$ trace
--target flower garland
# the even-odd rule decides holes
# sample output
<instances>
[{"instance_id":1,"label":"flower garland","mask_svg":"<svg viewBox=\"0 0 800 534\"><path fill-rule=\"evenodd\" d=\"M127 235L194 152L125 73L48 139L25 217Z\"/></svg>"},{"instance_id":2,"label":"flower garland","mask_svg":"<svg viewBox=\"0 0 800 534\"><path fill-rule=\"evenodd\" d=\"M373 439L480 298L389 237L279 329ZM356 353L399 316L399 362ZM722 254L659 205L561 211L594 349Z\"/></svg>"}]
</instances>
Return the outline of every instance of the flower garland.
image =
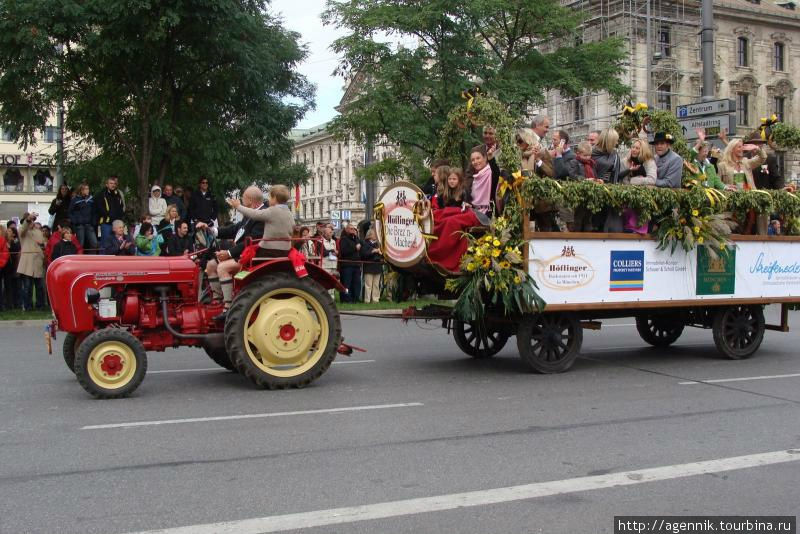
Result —
<instances>
[{"instance_id":1,"label":"flower garland","mask_svg":"<svg viewBox=\"0 0 800 534\"><path fill-rule=\"evenodd\" d=\"M478 322L484 319L487 305L503 310L506 315L511 314L529 313L542 310L545 304L537 292L538 286L526 270L522 248L527 245L522 238L519 225L512 224L508 217L501 216L493 219L487 233L480 238L464 232L464 237L469 240L469 246L460 263L461 273L459 277L447 280L446 289L456 292L459 296L453 310L457 317L466 322Z\"/></svg>"}]
</instances>

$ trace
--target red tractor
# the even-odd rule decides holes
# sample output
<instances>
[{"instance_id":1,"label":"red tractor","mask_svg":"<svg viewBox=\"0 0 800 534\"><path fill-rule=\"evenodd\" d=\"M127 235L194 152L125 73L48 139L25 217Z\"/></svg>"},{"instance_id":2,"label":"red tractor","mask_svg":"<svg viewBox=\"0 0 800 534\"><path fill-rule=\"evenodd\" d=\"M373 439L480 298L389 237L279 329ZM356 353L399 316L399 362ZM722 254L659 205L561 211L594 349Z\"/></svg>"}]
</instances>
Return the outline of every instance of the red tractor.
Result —
<instances>
[{"instance_id":1,"label":"red tractor","mask_svg":"<svg viewBox=\"0 0 800 534\"><path fill-rule=\"evenodd\" d=\"M289 259L268 260L236 276L234 285L235 297L224 324L211 319L222 312L222 303L203 300L201 269L193 257L126 257L81 255L62 257L52 263L47 271L47 289L55 317L51 330L54 336L56 329L66 332L63 348L64 359L84 389L97 398L117 398L129 395L141 384L147 369L147 351L162 351L169 347L189 346L202 347L213 361L226 369L237 371L260 387L274 389L306 386L325 372L335 358L342 341L340 316L328 289L345 290L336 279L317 265L306 263L308 277L298 278Z\"/></svg>"}]
</instances>

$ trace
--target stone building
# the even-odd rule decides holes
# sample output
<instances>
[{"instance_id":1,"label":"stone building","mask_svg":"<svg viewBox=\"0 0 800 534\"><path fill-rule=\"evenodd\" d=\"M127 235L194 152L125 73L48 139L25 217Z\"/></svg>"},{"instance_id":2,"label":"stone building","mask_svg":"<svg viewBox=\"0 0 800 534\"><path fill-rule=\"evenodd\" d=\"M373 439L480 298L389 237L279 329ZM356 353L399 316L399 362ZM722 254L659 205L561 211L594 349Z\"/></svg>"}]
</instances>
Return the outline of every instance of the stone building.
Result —
<instances>
[{"instance_id":1,"label":"stone building","mask_svg":"<svg viewBox=\"0 0 800 534\"><path fill-rule=\"evenodd\" d=\"M2 181L0 188L0 221L4 222L14 217L21 217L25 211L38 211L47 222L47 209L58 188L56 181L56 145L58 130L56 126L47 126L39 137L37 144L24 149L20 148L13 131L5 127L0 127L0 174Z\"/></svg>"},{"instance_id":2,"label":"stone building","mask_svg":"<svg viewBox=\"0 0 800 534\"><path fill-rule=\"evenodd\" d=\"M715 98L731 98L737 103L737 135L747 135L758 127L761 118L776 113L785 122L800 126L800 111L794 99L800 79L800 70L795 63L800 60L800 14L793 1L759 0L714 0L715 31ZM702 93L702 65L700 51L700 2L696 0L562 0L562 4L587 12L587 20L578 39L586 42L611 37L623 38L629 58L621 79L631 87L633 102L647 102L651 107L674 110L677 106L699 101ZM547 105L530 113L547 113L552 119L552 127L565 128L577 139L582 138L592 130L607 127L615 121L621 109L604 93L589 93L570 99L553 93L547 96ZM796 178L800 171L800 152L780 153L787 179Z\"/></svg>"},{"instance_id":3,"label":"stone building","mask_svg":"<svg viewBox=\"0 0 800 534\"><path fill-rule=\"evenodd\" d=\"M364 166L367 155L365 148L350 141L335 140L332 134L326 129L327 123L313 128L292 130L291 137L295 144L293 151L293 161L306 164L313 174L308 183L300 188L300 201L298 211L298 218L304 225L319 222L334 222L348 220L356 223L366 218L366 184L356 176L356 169ZM376 146L371 157L378 161L394 153L390 148L383 146ZM381 180L376 186L376 199L390 182ZM332 212L339 212L340 218L331 218Z\"/></svg>"}]
</instances>

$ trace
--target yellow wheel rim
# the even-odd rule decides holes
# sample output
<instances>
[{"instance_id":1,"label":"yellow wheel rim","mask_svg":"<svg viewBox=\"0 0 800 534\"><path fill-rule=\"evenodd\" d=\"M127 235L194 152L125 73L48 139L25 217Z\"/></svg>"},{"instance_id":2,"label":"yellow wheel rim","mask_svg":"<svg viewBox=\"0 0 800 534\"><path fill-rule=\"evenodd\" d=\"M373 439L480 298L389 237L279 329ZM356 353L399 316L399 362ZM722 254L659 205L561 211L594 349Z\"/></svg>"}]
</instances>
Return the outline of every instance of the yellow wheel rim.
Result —
<instances>
[{"instance_id":1,"label":"yellow wheel rim","mask_svg":"<svg viewBox=\"0 0 800 534\"><path fill-rule=\"evenodd\" d=\"M133 378L136 372L137 364L133 350L125 343L118 341L108 341L100 344L92 350L87 363L88 375L94 384L105 389L119 389L128 384Z\"/></svg>"},{"instance_id":2,"label":"yellow wheel rim","mask_svg":"<svg viewBox=\"0 0 800 534\"><path fill-rule=\"evenodd\" d=\"M244 324L245 345L248 356L255 365L264 372L273 376L287 378L301 375L318 363L324 354L328 344L329 324L323 308L316 298L302 289L284 288L266 293L251 307L246 316Z\"/></svg>"}]
</instances>

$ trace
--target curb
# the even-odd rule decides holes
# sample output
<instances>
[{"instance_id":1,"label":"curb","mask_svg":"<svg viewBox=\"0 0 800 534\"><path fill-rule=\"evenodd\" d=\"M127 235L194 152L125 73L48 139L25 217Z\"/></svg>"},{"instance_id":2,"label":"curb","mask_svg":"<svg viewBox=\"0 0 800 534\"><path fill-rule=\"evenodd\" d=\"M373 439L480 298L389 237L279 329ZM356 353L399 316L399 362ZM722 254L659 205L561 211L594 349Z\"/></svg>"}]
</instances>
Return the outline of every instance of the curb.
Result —
<instances>
[{"instance_id":1,"label":"curb","mask_svg":"<svg viewBox=\"0 0 800 534\"><path fill-rule=\"evenodd\" d=\"M42 327L46 326L50 324L51 320L0 320L0 328L23 327L39 326Z\"/></svg>"}]
</instances>

